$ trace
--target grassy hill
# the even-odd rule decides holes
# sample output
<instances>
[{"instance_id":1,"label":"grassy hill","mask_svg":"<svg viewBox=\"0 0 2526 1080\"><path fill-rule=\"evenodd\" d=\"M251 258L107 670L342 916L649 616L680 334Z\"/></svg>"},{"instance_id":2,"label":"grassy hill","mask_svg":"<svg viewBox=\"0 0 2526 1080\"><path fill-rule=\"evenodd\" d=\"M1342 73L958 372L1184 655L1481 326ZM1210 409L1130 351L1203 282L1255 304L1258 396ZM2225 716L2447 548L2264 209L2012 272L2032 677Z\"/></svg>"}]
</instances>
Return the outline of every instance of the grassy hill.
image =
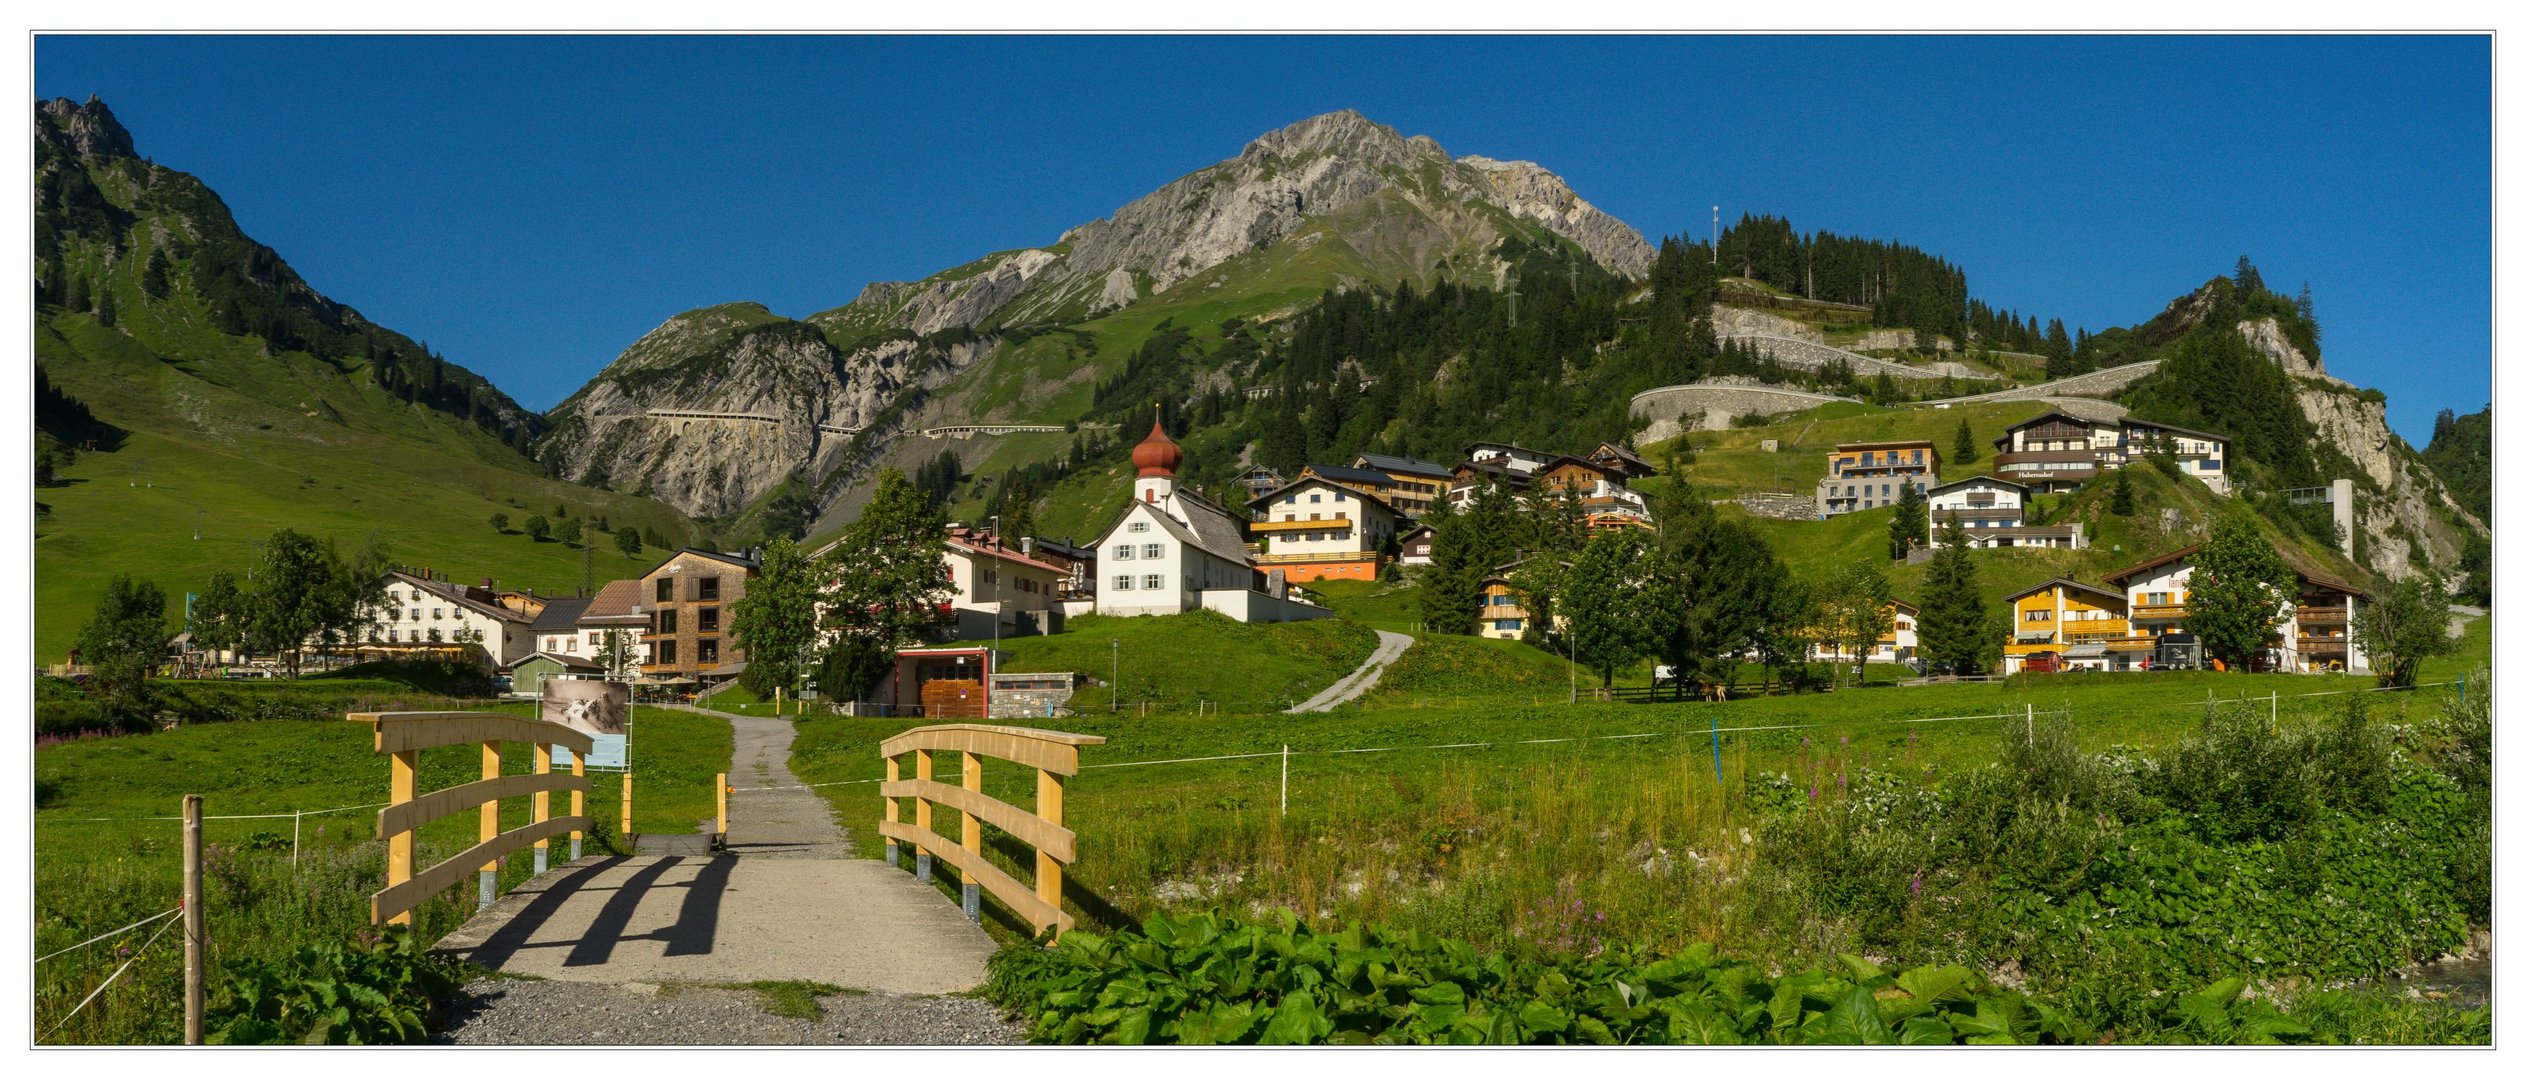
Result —
<instances>
[{"instance_id":1,"label":"grassy hill","mask_svg":"<svg viewBox=\"0 0 2526 1080\"><path fill-rule=\"evenodd\" d=\"M1000 647L1012 655L1004 669L1013 672L1075 672L1089 676L1096 685L1084 682L1072 707L1083 712L1105 705L1119 656L1119 704L1127 707L1140 700L1182 704L1200 699L1240 712L1272 711L1314 695L1356 668L1375 649L1376 636L1365 627L1341 618L1278 624L1243 624L1206 610L1177 616L1124 618L1088 615L1069 620L1066 634L1002 639Z\"/></svg>"},{"instance_id":2,"label":"grassy hill","mask_svg":"<svg viewBox=\"0 0 2526 1080\"><path fill-rule=\"evenodd\" d=\"M678 512L647 499L592 490L551 478L522 453L541 423L478 376L325 297L240 230L217 195L192 176L141 159L102 103L43 105L38 143L35 364L72 406L56 400L40 414L35 449L53 460L54 483L36 490L36 654L41 663L61 659L108 577L123 572L158 582L179 619L183 595L219 569L244 570L257 543L284 525L352 546L375 534L396 561L555 592L578 587L590 552L493 531L492 513L635 526L668 545L700 542L702 530ZM594 575L599 582L647 567L595 536Z\"/></svg>"}]
</instances>

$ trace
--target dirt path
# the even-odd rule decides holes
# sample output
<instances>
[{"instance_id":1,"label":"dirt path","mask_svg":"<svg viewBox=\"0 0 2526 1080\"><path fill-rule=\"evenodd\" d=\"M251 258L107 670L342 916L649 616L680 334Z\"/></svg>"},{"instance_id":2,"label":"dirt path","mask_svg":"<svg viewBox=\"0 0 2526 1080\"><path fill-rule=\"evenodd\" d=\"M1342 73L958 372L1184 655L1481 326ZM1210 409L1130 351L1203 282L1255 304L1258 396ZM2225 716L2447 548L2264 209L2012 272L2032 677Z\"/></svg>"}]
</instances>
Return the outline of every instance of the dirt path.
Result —
<instances>
[{"instance_id":1,"label":"dirt path","mask_svg":"<svg viewBox=\"0 0 2526 1080\"><path fill-rule=\"evenodd\" d=\"M633 989L800 979L884 995L956 995L979 986L995 944L938 892L877 861L850 858L851 842L819 795L802 787L786 766L795 729L788 720L712 713L729 721L734 731L728 852L717 856L587 857L529 881L440 941L440 948L505 974ZM516 992L519 983L481 983L452 1038L464 1042L464 1026L484 1031L524 1024L503 1013L503 1003L540 996Z\"/></svg>"}]
</instances>

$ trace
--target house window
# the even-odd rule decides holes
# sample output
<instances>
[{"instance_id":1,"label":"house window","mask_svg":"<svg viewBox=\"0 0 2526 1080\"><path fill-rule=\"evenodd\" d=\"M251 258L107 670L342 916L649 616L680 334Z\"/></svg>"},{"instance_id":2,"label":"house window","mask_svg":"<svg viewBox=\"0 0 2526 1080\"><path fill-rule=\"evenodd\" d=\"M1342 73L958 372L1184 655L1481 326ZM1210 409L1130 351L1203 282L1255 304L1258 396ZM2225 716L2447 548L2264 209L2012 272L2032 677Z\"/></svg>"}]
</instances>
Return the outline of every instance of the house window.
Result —
<instances>
[{"instance_id":1,"label":"house window","mask_svg":"<svg viewBox=\"0 0 2526 1080\"><path fill-rule=\"evenodd\" d=\"M421 610L417 607L409 610L408 617L410 621L420 621L421 617Z\"/></svg>"},{"instance_id":2,"label":"house window","mask_svg":"<svg viewBox=\"0 0 2526 1080\"><path fill-rule=\"evenodd\" d=\"M1309 499L1309 503L1322 503L1322 493L1315 492L1310 492Z\"/></svg>"},{"instance_id":3,"label":"house window","mask_svg":"<svg viewBox=\"0 0 2526 1080\"><path fill-rule=\"evenodd\" d=\"M1155 543L1144 545L1142 549L1142 558L1147 559L1160 559L1163 555L1163 546Z\"/></svg>"},{"instance_id":4,"label":"house window","mask_svg":"<svg viewBox=\"0 0 2526 1080\"><path fill-rule=\"evenodd\" d=\"M1284 497L1284 504L1290 504L1294 505L1296 502L1296 496L1293 494Z\"/></svg>"},{"instance_id":5,"label":"house window","mask_svg":"<svg viewBox=\"0 0 2526 1080\"><path fill-rule=\"evenodd\" d=\"M716 607L706 607L698 610L697 617L697 629L702 632L716 632L719 628L719 619L720 609Z\"/></svg>"},{"instance_id":6,"label":"house window","mask_svg":"<svg viewBox=\"0 0 2526 1080\"><path fill-rule=\"evenodd\" d=\"M698 586L697 599L705 601L717 601L720 597L720 579L715 576L699 578Z\"/></svg>"},{"instance_id":7,"label":"house window","mask_svg":"<svg viewBox=\"0 0 2526 1080\"><path fill-rule=\"evenodd\" d=\"M1114 557L1118 560L1129 560L1134 557L1135 545L1125 544L1116 548Z\"/></svg>"},{"instance_id":8,"label":"house window","mask_svg":"<svg viewBox=\"0 0 2526 1080\"><path fill-rule=\"evenodd\" d=\"M1152 574L1143 576L1143 588L1147 590L1158 590L1164 588L1164 576Z\"/></svg>"},{"instance_id":9,"label":"house window","mask_svg":"<svg viewBox=\"0 0 2526 1080\"><path fill-rule=\"evenodd\" d=\"M1133 576L1128 574L1123 574L1114 576L1113 587L1116 591L1129 591L1132 587Z\"/></svg>"},{"instance_id":10,"label":"house window","mask_svg":"<svg viewBox=\"0 0 2526 1080\"><path fill-rule=\"evenodd\" d=\"M435 607L431 609L431 617L433 621L440 620L444 617L444 609Z\"/></svg>"},{"instance_id":11,"label":"house window","mask_svg":"<svg viewBox=\"0 0 2526 1080\"><path fill-rule=\"evenodd\" d=\"M1344 493L1337 492L1335 495L1334 501L1338 503L1345 502L1348 500Z\"/></svg>"},{"instance_id":12,"label":"house window","mask_svg":"<svg viewBox=\"0 0 2526 1080\"><path fill-rule=\"evenodd\" d=\"M2051 621L2052 611L2027 611L2025 615L2025 621L2030 623Z\"/></svg>"},{"instance_id":13,"label":"house window","mask_svg":"<svg viewBox=\"0 0 2526 1080\"><path fill-rule=\"evenodd\" d=\"M719 643L717 639L702 639L698 642L697 651L697 663L716 663L718 659L718 647Z\"/></svg>"},{"instance_id":14,"label":"house window","mask_svg":"<svg viewBox=\"0 0 2526 1080\"><path fill-rule=\"evenodd\" d=\"M1494 629L1501 631L1522 631L1522 619L1501 619L1494 621Z\"/></svg>"},{"instance_id":15,"label":"house window","mask_svg":"<svg viewBox=\"0 0 2526 1080\"><path fill-rule=\"evenodd\" d=\"M677 643L673 640L664 640L656 644L657 654L657 663L664 664L677 664Z\"/></svg>"},{"instance_id":16,"label":"house window","mask_svg":"<svg viewBox=\"0 0 2526 1080\"><path fill-rule=\"evenodd\" d=\"M1127 524L1127 532L1134 533L1146 533L1149 529L1149 523L1145 521L1133 521Z\"/></svg>"},{"instance_id":17,"label":"house window","mask_svg":"<svg viewBox=\"0 0 2526 1080\"><path fill-rule=\"evenodd\" d=\"M656 581L655 598L660 603L671 602L674 598L674 583L672 578L662 578Z\"/></svg>"},{"instance_id":18,"label":"house window","mask_svg":"<svg viewBox=\"0 0 2526 1080\"><path fill-rule=\"evenodd\" d=\"M677 632L677 612L673 610L663 610L658 613L658 621L657 632L663 634L673 634Z\"/></svg>"}]
</instances>

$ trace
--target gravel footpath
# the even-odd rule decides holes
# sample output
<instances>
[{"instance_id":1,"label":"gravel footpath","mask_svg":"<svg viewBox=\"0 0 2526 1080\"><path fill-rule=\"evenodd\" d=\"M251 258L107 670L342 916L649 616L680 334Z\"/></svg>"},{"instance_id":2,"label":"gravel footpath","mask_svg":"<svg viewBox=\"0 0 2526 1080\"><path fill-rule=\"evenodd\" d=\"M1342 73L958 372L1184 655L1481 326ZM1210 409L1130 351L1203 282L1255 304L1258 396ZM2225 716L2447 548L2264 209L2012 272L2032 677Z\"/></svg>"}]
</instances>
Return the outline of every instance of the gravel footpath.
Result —
<instances>
[{"instance_id":1,"label":"gravel footpath","mask_svg":"<svg viewBox=\"0 0 2526 1080\"><path fill-rule=\"evenodd\" d=\"M479 979L467 984L459 1001L452 1006L450 1027L431 1040L442 1045L1012 1045L1026 1042L1022 1025L1002 1018L997 1007L975 998L843 993L817 999L825 1012L819 1020L786 1019L766 1011L754 991L692 986L613 985L551 980Z\"/></svg>"}]
</instances>

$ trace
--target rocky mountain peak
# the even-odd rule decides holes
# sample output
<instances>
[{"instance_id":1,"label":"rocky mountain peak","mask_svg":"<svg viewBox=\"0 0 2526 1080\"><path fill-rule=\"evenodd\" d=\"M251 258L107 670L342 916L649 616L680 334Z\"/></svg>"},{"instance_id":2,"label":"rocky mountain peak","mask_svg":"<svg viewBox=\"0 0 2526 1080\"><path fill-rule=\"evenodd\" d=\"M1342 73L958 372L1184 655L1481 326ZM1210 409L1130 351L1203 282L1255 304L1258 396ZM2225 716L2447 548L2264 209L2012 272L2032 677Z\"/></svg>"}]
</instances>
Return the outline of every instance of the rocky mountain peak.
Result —
<instances>
[{"instance_id":1,"label":"rocky mountain peak","mask_svg":"<svg viewBox=\"0 0 2526 1080\"><path fill-rule=\"evenodd\" d=\"M57 98L38 104L39 130L68 151L80 157L136 157L132 136L98 97L91 95L85 103L74 103L67 98Z\"/></svg>"},{"instance_id":2,"label":"rocky mountain peak","mask_svg":"<svg viewBox=\"0 0 2526 1080\"><path fill-rule=\"evenodd\" d=\"M1417 157L1445 159L1445 152L1428 136L1403 137L1396 129L1373 121L1355 110L1346 108L1302 120L1252 140L1240 156L1244 159L1297 158L1332 155L1374 164L1402 164Z\"/></svg>"}]
</instances>

